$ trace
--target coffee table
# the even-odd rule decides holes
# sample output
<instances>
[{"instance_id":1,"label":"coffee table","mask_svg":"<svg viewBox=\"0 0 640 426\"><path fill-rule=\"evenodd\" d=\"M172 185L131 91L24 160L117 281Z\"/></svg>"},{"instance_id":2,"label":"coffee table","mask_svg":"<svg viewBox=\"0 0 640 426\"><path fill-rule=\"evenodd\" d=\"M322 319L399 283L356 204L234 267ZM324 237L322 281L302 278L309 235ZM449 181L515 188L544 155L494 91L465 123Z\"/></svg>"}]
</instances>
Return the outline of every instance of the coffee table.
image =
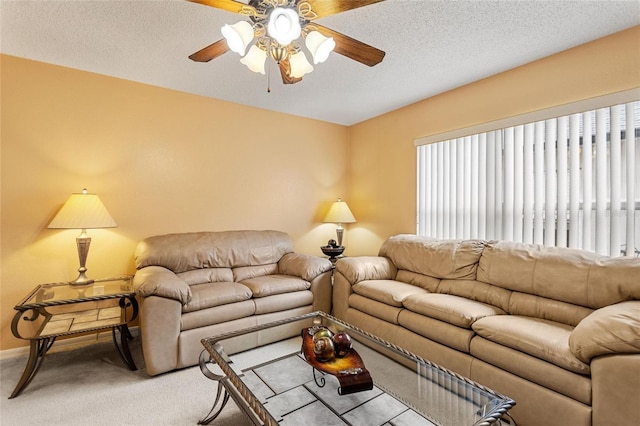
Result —
<instances>
[{"instance_id":1,"label":"coffee table","mask_svg":"<svg viewBox=\"0 0 640 426\"><path fill-rule=\"evenodd\" d=\"M204 375L218 384L216 397L210 413L198 423L207 425L216 418L231 397L254 424L270 426L308 424L337 425L472 425L476 426L498 424L501 417L515 405L515 401L457 374L421 358L397 346L322 312L315 312L201 340L204 348L200 356L200 367ZM360 356L373 380L373 389L340 396L340 383L336 377L313 369L301 352L302 337L298 337L276 343L269 343L269 337L276 329L298 327L302 330L314 326L325 326L334 332L344 331L352 338L353 348ZM234 353L247 338L255 342L255 350Z\"/></svg>"}]
</instances>

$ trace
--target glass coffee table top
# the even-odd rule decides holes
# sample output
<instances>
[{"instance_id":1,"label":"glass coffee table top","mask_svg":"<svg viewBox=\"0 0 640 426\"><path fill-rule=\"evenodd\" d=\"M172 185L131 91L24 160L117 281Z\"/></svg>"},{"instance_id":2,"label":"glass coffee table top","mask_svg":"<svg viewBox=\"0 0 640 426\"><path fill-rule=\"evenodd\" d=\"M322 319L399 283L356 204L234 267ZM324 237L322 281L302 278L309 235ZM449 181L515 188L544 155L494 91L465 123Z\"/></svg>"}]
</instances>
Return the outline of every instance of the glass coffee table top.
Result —
<instances>
[{"instance_id":1,"label":"glass coffee table top","mask_svg":"<svg viewBox=\"0 0 640 426\"><path fill-rule=\"evenodd\" d=\"M324 313L314 313L201 340L205 348L200 359L200 367L206 376L218 382L218 394L210 414L200 422L206 424L213 420L231 397L255 425L288 425L311 424L334 425L483 425L498 424L500 417L516 404L513 400L434 364ZM301 352L302 338L298 337L275 343L266 343L278 328L297 327L301 330L315 326L326 327L334 333L344 331L352 338L353 347L373 380L371 389L351 393L341 392L341 382L333 375L314 369ZM256 342L254 350L233 353L246 339ZM344 369L356 375L359 369Z\"/></svg>"}]
</instances>

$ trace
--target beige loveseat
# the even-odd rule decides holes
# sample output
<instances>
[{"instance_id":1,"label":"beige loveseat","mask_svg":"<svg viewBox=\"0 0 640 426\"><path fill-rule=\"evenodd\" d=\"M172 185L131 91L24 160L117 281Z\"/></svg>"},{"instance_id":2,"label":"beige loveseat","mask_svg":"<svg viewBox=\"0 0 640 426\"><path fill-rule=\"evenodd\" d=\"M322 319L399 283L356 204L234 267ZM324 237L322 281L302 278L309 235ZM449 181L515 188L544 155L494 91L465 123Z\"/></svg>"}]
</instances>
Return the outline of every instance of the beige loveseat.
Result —
<instances>
[{"instance_id":1,"label":"beige loveseat","mask_svg":"<svg viewBox=\"0 0 640 426\"><path fill-rule=\"evenodd\" d=\"M385 240L377 256L341 258L336 264L333 299L335 316L510 397L517 402L511 413L518 425L629 426L640 424L640 259L609 258L582 251L503 242L433 240L412 235L398 235Z\"/></svg>"},{"instance_id":2,"label":"beige loveseat","mask_svg":"<svg viewBox=\"0 0 640 426\"><path fill-rule=\"evenodd\" d=\"M150 237L139 243L135 253L136 274L133 281L135 290L140 298L140 327L146 371L151 375L197 364L199 355L203 348L200 342L202 338L320 310L331 312L331 262L327 259L294 253L291 239L286 233L275 231L228 231L173 234ZM300 327L295 324L290 328L280 327L277 332L266 333L259 336L260 341L243 341L239 350L300 334Z\"/></svg>"}]
</instances>

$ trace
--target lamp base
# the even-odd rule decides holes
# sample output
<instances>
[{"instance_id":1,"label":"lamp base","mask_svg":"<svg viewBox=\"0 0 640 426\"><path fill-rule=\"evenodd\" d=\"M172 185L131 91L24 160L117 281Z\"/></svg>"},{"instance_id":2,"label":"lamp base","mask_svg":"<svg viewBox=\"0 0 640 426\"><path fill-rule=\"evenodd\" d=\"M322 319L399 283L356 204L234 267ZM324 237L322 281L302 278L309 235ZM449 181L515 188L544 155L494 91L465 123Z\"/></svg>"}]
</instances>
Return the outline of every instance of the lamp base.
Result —
<instances>
[{"instance_id":1,"label":"lamp base","mask_svg":"<svg viewBox=\"0 0 640 426\"><path fill-rule=\"evenodd\" d=\"M77 278L73 281L69 282L70 285L78 286L91 284L95 282L95 280L91 279L86 276L86 269L85 271L81 271Z\"/></svg>"},{"instance_id":2,"label":"lamp base","mask_svg":"<svg viewBox=\"0 0 640 426\"><path fill-rule=\"evenodd\" d=\"M79 275L75 280L70 282L71 285L86 285L91 284L95 281L93 279L89 279L86 275L87 268L86 267L86 261L89 250L91 239L87 234L85 229L83 229L81 235L76 238L77 247L79 259L80 266L78 269Z\"/></svg>"},{"instance_id":3,"label":"lamp base","mask_svg":"<svg viewBox=\"0 0 640 426\"><path fill-rule=\"evenodd\" d=\"M338 226L336 230L337 238L337 244L338 246L342 246L342 241L344 232L344 228L340 225L342 224L338 224Z\"/></svg>"}]
</instances>

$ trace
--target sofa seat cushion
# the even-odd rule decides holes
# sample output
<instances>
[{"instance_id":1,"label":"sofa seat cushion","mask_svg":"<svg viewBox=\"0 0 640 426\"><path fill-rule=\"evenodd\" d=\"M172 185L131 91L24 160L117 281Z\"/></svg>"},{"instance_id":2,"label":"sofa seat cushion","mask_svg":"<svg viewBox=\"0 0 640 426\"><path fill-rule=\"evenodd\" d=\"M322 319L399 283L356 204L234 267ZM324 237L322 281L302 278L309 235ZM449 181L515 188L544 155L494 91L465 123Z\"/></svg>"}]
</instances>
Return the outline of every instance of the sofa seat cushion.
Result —
<instances>
[{"instance_id":1,"label":"sofa seat cushion","mask_svg":"<svg viewBox=\"0 0 640 426\"><path fill-rule=\"evenodd\" d=\"M398 324L398 314L404 309L401 307L395 307L360 295L353 292L349 297L349 306L353 308L377 318L381 319L392 324Z\"/></svg>"},{"instance_id":2,"label":"sofa seat cushion","mask_svg":"<svg viewBox=\"0 0 640 426\"><path fill-rule=\"evenodd\" d=\"M549 362L579 374L590 374L590 366L579 360L569 349L569 337L572 331L573 327L564 324L542 319L512 315L500 315L498 316L491 316L479 319L473 323L472 328L477 334L486 339L525 353Z\"/></svg>"},{"instance_id":3,"label":"sofa seat cushion","mask_svg":"<svg viewBox=\"0 0 640 426\"><path fill-rule=\"evenodd\" d=\"M231 303L184 313L180 316L180 331L190 330L215 324L218 324L242 318L249 317L256 314L256 309L253 300L246 300L235 303Z\"/></svg>"},{"instance_id":4,"label":"sofa seat cushion","mask_svg":"<svg viewBox=\"0 0 640 426\"><path fill-rule=\"evenodd\" d=\"M561 367L541 359L488 340L476 335L471 342L470 349L473 356L510 373L581 402L590 406L592 402L592 389L590 377L581 374L577 374Z\"/></svg>"},{"instance_id":5,"label":"sofa seat cushion","mask_svg":"<svg viewBox=\"0 0 640 426\"><path fill-rule=\"evenodd\" d=\"M425 294L416 294L408 296L403 303L404 307L412 311L426 316L432 318L464 328L470 329L472 324L477 320L488 316L499 315L505 315L504 311L497 307L480 302L471 300L458 296L447 294L427 293Z\"/></svg>"},{"instance_id":6,"label":"sofa seat cushion","mask_svg":"<svg viewBox=\"0 0 640 426\"><path fill-rule=\"evenodd\" d=\"M249 300L252 296L251 290L247 287L241 284L232 282L221 282L217 283L211 283L199 284L190 286L192 296L191 301L182 307L182 312L186 313L226 304L240 302L245 300Z\"/></svg>"},{"instance_id":7,"label":"sofa seat cushion","mask_svg":"<svg viewBox=\"0 0 640 426\"><path fill-rule=\"evenodd\" d=\"M243 280L241 283L242 284L249 288L254 298L258 298L278 294L306 290L310 289L311 284L303 279L286 275L265 275Z\"/></svg>"},{"instance_id":8,"label":"sofa seat cushion","mask_svg":"<svg viewBox=\"0 0 640 426\"><path fill-rule=\"evenodd\" d=\"M431 318L403 308L399 315L398 321L401 326L433 341L437 342L465 353L469 353L470 349L470 343L475 334L472 329L458 327L446 322Z\"/></svg>"},{"instance_id":9,"label":"sofa seat cushion","mask_svg":"<svg viewBox=\"0 0 640 426\"><path fill-rule=\"evenodd\" d=\"M402 307L405 299L409 296L415 294L426 294L427 290L413 285L393 280L369 280L367 281L362 281L352 286L353 292L360 295L383 303L391 306Z\"/></svg>"},{"instance_id":10,"label":"sofa seat cushion","mask_svg":"<svg viewBox=\"0 0 640 426\"><path fill-rule=\"evenodd\" d=\"M297 291L272 295L253 299L253 303L255 304L255 314L262 314L283 311L313 304L313 293L309 290L304 290L300 291Z\"/></svg>"}]
</instances>

